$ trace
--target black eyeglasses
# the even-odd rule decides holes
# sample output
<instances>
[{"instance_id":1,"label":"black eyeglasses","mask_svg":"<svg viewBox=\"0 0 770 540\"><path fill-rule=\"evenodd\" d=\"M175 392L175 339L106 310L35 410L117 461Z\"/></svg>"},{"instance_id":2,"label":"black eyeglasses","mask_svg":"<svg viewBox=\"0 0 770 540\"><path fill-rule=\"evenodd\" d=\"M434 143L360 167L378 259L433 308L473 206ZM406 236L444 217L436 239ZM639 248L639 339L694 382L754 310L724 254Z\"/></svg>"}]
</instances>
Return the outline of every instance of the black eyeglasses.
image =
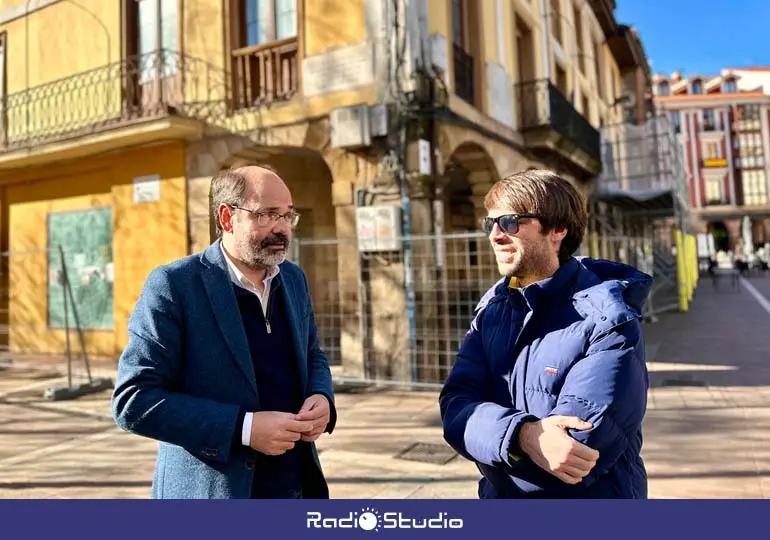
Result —
<instances>
[{"instance_id":1,"label":"black eyeglasses","mask_svg":"<svg viewBox=\"0 0 770 540\"><path fill-rule=\"evenodd\" d=\"M506 214L496 217L484 217L482 220L482 229L486 235L490 235L496 223L504 233L511 235L518 233L519 229L519 219L526 218L537 219L539 216L535 214L521 213L523 214Z\"/></svg>"}]
</instances>

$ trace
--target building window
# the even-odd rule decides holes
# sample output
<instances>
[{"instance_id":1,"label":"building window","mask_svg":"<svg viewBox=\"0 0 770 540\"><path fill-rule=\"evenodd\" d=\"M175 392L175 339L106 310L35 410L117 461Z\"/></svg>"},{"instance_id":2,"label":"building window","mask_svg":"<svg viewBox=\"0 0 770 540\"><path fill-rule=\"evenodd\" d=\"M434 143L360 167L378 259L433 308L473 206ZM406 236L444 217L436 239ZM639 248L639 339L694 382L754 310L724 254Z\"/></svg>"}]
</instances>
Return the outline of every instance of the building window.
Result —
<instances>
[{"instance_id":1,"label":"building window","mask_svg":"<svg viewBox=\"0 0 770 540\"><path fill-rule=\"evenodd\" d=\"M567 74L566 70L559 65L555 65L555 73L556 79L555 83L557 88L567 100L573 101L568 96L568 83Z\"/></svg>"},{"instance_id":2,"label":"building window","mask_svg":"<svg viewBox=\"0 0 770 540\"><path fill-rule=\"evenodd\" d=\"M681 119L679 111L672 111L668 114L675 133L681 133Z\"/></svg>"},{"instance_id":3,"label":"building window","mask_svg":"<svg viewBox=\"0 0 770 540\"><path fill-rule=\"evenodd\" d=\"M741 157L740 164L741 168L764 167L765 165L762 136L758 132L740 133L736 138L739 144L737 148Z\"/></svg>"},{"instance_id":4,"label":"building window","mask_svg":"<svg viewBox=\"0 0 770 540\"><path fill-rule=\"evenodd\" d=\"M723 195L723 176L708 176L704 178L705 187L706 205L713 205L724 204Z\"/></svg>"},{"instance_id":5,"label":"building window","mask_svg":"<svg viewBox=\"0 0 770 540\"><path fill-rule=\"evenodd\" d=\"M735 79L731 78L726 80L723 83L723 90L721 90L725 93L736 93L737 91L737 84Z\"/></svg>"},{"instance_id":6,"label":"building window","mask_svg":"<svg viewBox=\"0 0 770 540\"><path fill-rule=\"evenodd\" d=\"M703 85L701 80L699 79L694 79L696 80L692 81L691 88L691 94L702 94L703 92Z\"/></svg>"},{"instance_id":7,"label":"building window","mask_svg":"<svg viewBox=\"0 0 770 540\"><path fill-rule=\"evenodd\" d=\"M563 44L562 35L562 21L561 8L560 4L561 0L550 0L550 12L547 14L550 21L551 32L553 37L559 44Z\"/></svg>"},{"instance_id":8,"label":"building window","mask_svg":"<svg viewBox=\"0 0 770 540\"><path fill-rule=\"evenodd\" d=\"M472 16L478 14L476 4L467 0L452 0L452 58L454 74L454 91L456 95L468 103L474 105L479 105L476 101L476 80L481 77L478 71L485 64L476 62L474 57L479 55L477 35L477 18Z\"/></svg>"},{"instance_id":9,"label":"building window","mask_svg":"<svg viewBox=\"0 0 770 540\"><path fill-rule=\"evenodd\" d=\"M715 117L713 109L704 109L702 112L702 126L704 131L714 131L716 128Z\"/></svg>"},{"instance_id":10,"label":"building window","mask_svg":"<svg viewBox=\"0 0 770 540\"><path fill-rule=\"evenodd\" d=\"M662 81L664 82L660 82L657 86L657 92L658 96L669 96L670 94L670 86L668 82L666 81Z\"/></svg>"},{"instance_id":11,"label":"building window","mask_svg":"<svg viewBox=\"0 0 770 540\"><path fill-rule=\"evenodd\" d=\"M704 159L719 159L720 155L719 148L719 144L715 142L711 142L707 143L704 143L703 154L704 152Z\"/></svg>"},{"instance_id":12,"label":"building window","mask_svg":"<svg viewBox=\"0 0 770 540\"><path fill-rule=\"evenodd\" d=\"M583 37L582 18L581 11L577 4L573 4L573 23L576 52L575 53L577 57L579 68L582 73L587 73L585 54L583 48Z\"/></svg>"},{"instance_id":13,"label":"building window","mask_svg":"<svg viewBox=\"0 0 770 540\"><path fill-rule=\"evenodd\" d=\"M464 13L464 5L463 7L464 0L452 0L452 13L453 35L453 43L464 47L466 42L465 35L464 20L465 22Z\"/></svg>"},{"instance_id":14,"label":"building window","mask_svg":"<svg viewBox=\"0 0 770 540\"><path fill-rule=\"evenodd\" d=\"M767 181L765 171L761 169L755 170L745 170L741 172L744 205L748 206L759 205L764 205L768 203Z\"/></svg>"},{"instance_id":15,"label":"building window","mask_svg":"<svg viewBox=\"0 0 770 540\"><path fill-rule=\"evenodd\" d=\"M299 83L298 37L298 2L294 0L230 0L231 18L233 24L230 38L232 51L233 107L237 109L256 107L273 102L287 101L297 94Z\"/></svg>"},{"instance_id":16,"label":"building window","mask_svg":"<svg viewBox=\"0 0 770 540\"><path fill-rule=\"evenodd\" d=\"M252 46L297 37L297 11L296 0L243 0L244 17L246 28L246 41L243 46Z\"/></svg>"},{"instance_id":17,"label":"building window","mask_svg":"<svg viewBox=\"0 0 770 540\"><path fill-rule=\"evenodd\" d=\"M160 0L160 15L157 11L158 0L135 0L135 13L137 24L137 35L136 52L139 58L140 70L140 83L146 83L154 79L159 71L166 77L176 74L178 66L176 57L174 53L178 51L178 35L179 31L178 14L178 0ZM158 31L158 23L160 23L160 33ZM160 34L160 43L157 42Z\"/></svg>"},{"instance_id":18,"label":"building window","mask_svg":"<svg viewBox=\"0 0 770 540\"><path fill-rule=\"evenodd\" d=\"M604 84L605 84L603 71L602 69L601 56L603 53L603 46L600 42L596 42L594 46L594 59L597 89L599 98L604 100L605 94Z\"/></svg>"},{"instance_id":19,"label":"building window","mask_svg":"<svg viewBox=\"0 0 770 540\"><path fill-rule=\"evenodd\" d=\"M738 105L735 110L735 129L738 131L757 131L761 129L760 112L760 107L756 104L748 104L744 105Z\"/></svg>"}]
</instances>

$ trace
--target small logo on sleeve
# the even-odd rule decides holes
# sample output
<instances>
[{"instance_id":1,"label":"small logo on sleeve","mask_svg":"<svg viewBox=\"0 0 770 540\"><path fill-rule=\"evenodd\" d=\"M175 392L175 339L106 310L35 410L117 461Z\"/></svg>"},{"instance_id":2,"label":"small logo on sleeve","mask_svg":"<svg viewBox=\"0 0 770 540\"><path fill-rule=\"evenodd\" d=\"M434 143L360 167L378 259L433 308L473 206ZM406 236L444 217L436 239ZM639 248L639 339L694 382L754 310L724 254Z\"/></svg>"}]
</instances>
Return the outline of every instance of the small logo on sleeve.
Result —
<instances>
[{"instance_id":1,"label":"small logo on sleeve","mask_svg":"<svg viewBox=\"0 0 770 540\"><path fill-rule=\"evenodd\" d=\"M554 367L550 366L544 368L544 370L546 374L553 375L558 375L558 369Z\"/></svg>"}]
</instances>

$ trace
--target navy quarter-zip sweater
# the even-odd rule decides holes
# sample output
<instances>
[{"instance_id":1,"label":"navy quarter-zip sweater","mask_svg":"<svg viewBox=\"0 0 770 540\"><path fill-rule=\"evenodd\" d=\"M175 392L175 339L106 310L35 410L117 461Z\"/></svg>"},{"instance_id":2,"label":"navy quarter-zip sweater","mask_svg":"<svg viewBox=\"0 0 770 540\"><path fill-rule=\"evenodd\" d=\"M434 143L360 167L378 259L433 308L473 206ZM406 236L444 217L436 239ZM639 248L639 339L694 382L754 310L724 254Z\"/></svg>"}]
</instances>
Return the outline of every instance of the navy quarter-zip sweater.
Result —
<instances>
[{"instance_id":1,"label":"navy quarter-zip sweater","mask_svg":"<svg viewBox=\"0 0 770 540\"><path fill-rule=\"evenodd\" d=\"M260 400L261 410L297 413L302 406L302 396L284 297L281 290L280 276L272 280L267 312L267 323L260 302L256 295L234 284L239 309L248 341ZM301 490L302 453L305 449L306 443L298 441L292 450L280 456L272 456L256 453L255 467L252 494L253 498L294 498Z\"/></svg>"}]
</instances>

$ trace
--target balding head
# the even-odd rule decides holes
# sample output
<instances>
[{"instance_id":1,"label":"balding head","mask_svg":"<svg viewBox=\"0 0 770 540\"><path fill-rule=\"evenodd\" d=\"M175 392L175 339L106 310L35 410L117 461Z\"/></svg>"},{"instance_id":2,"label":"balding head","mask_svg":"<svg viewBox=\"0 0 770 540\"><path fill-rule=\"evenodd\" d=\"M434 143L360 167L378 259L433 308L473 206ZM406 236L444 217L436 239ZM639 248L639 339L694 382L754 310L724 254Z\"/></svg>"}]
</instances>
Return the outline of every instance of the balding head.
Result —
<instances>
[{"instance_id":1,"label":"balding head","mask_svg":"<svg viewBox=\"0 0 770 540\"><path fill-rule=\"evenodd\" d=\"M292 198L288 188L275 169L266 165L248 165L221 171L212 178L209 197L211 214L215 224L217 236L221 238L223 231L219 215L222 204L231 207L253 207L247 203L257 204L268 199L279 198L284 200Z\"/></svg>"},{"instance_id":2,"label":"balding head","mask_svg":"<svg viewBox=\"0 0 770 540\"><path fill-rule=\"evenodd\" d=\"M287 186L275 170L267 167L249 165L221 172L212 179L210 195L212 214L217 230L217 235L222 238L222 244L226 251L248 268L262 275L265 270L278 265L284 260L298 217L294 210L291 194Z\"/></svg>"}]
</instances>

